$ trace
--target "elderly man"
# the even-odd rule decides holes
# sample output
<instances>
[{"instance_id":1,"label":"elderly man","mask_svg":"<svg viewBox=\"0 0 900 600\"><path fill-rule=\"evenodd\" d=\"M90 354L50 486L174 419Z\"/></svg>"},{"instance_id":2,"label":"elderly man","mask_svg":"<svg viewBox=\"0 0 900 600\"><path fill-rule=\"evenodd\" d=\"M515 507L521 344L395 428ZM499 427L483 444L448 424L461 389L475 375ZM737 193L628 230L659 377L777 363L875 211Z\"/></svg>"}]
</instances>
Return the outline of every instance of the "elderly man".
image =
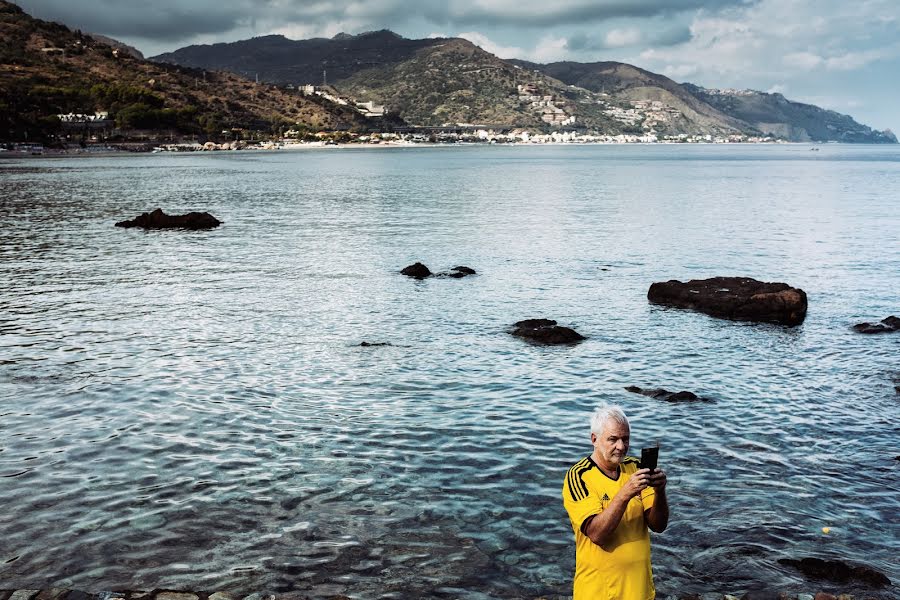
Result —
<instances>
[{"instance_id":1,"label":"elderly man","mask_svg":"<svg viewBox=\"0 0 900 600\"><path fill-rule=\"evenodd\" d=\"M591 455L581 460L568 470L562 489L563 500L574 531L576 544L576 564L573 600L652 600L655 596L651 570L649 529L658 533L666 530L669 513L665 490L667 476L662 469L640 469L636 458L627 456L630 439L630 425L621 407L609 406L596 409L591 418L591 441L594 449Z\"/></svg>"}]
</instances>

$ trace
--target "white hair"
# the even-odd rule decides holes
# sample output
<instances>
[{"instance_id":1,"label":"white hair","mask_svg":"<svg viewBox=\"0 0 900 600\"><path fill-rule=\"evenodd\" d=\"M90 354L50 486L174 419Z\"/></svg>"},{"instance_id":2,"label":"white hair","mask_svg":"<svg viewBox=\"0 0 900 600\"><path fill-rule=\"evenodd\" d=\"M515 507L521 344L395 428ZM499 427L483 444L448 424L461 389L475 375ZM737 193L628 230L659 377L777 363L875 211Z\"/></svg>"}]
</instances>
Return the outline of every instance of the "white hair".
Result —
<instances>
[{"instance_id":1,"label":"white hair","mask_svg":"<svg viewBox=\"0 0 900 600\"><path fill-rule=\"evenodd\" d=\"M623 410L618 405L604 405L596 408L591 417L591 432L600 435L601 435L606 424L610 419L622 425L630 427L628 420Z\"/></svg>"}]
</instances>

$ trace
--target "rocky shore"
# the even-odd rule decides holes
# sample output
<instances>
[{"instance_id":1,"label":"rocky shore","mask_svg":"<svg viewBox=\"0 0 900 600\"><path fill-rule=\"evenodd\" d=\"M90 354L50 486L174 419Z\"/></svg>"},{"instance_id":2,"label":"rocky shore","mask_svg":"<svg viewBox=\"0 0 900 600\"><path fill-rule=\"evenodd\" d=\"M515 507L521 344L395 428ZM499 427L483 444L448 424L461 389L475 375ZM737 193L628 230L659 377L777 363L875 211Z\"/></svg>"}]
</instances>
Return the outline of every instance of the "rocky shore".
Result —
<instances>
[{"instance_id":1,"label":"rocky shore","mask_svg":"<svg viewBox=\"0 0 900 600\"><path fill-rule=\"evenodd\" d=\"M351 600L351 596L336 594L322 594L303 592L270 593L266 592L256 592L249 594L235 594L224 591L190 591L158 589L147 591L105 591L91 592L61 588L36 589L0 590L0 600ZM827 592L791 594L767 591L752 591L736 594L717 592L693 594L658 596L659 600L866 600L880 598L877 596L855 595L844 593L835 595ZM537 596L528 600L569 600L572 596ZM441 593L435 595L442 598L451 598L447 594ZM522 596L516 596L516 600L527 600Z\"/></svg>"}]
</instances>

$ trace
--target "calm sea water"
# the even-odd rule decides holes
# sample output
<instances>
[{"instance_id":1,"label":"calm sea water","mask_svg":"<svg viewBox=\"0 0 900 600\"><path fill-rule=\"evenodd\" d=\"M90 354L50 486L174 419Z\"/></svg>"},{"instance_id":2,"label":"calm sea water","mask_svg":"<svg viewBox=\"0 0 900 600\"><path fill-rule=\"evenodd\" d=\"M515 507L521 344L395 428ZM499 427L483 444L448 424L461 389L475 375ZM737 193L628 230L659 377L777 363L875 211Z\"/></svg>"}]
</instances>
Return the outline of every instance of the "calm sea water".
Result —
<instances>
[{"instance_id":1,"label":"calm sea water","mask_svg":"<svg viewBox=\"0 0 900 600\"><path fill-rule=\"evenodd\" d=\"M900 546L900 395L900 335L863 336L850 326L900 313L900 147L794 146L461 147L0 160L0 587L147 588L226 589L239 592L305 590L313 596L502 598L569 594L574 560L573 535L559 497L565 470L591 450L587 419L600 402L620 402L632 418L632 453L657 440L670 478L671 526L652 541L659 596L710 591L740 592L758 585L794 592L826 589L893 598L898 587L872 592L856 584L812 583L777 559L815 556L868 564L898 582ZM798 328L731 322L647 304L646 291L653 281L737 275L801 286L809 295L809 315ZM112 223L157 207L173 213L207 209L225 224L207 232L123 230ZM507 334L513 321L536 317L554 318L589 337L575 347L535 347ZM417 259L436 270L467 264L480 274L463 280L409 280L397 272ZM623 391L626 385L692 390L715 403L677 406ZM358 347L362 341L391 343L383 347Z\"/></svg>"}]
</instances>

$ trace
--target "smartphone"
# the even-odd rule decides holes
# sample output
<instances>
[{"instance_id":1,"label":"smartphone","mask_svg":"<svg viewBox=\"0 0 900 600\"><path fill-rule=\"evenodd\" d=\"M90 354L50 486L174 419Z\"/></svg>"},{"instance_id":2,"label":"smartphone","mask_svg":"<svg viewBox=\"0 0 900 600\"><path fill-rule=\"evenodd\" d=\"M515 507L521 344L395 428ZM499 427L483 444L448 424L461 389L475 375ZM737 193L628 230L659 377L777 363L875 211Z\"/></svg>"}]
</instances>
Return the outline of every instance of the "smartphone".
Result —
<instances>
[{"instance_id":1,"label":"smartphone","mask_svg":"<svg viewBox=\"0 0 900 600\"><path fill-rule=\"evenodd\" d=\"M651 447L647 448L642 448L639 466L640 469L648 468L652 470L657 468L659 448L657 447Z\"/></svg>"}]
</instances>

